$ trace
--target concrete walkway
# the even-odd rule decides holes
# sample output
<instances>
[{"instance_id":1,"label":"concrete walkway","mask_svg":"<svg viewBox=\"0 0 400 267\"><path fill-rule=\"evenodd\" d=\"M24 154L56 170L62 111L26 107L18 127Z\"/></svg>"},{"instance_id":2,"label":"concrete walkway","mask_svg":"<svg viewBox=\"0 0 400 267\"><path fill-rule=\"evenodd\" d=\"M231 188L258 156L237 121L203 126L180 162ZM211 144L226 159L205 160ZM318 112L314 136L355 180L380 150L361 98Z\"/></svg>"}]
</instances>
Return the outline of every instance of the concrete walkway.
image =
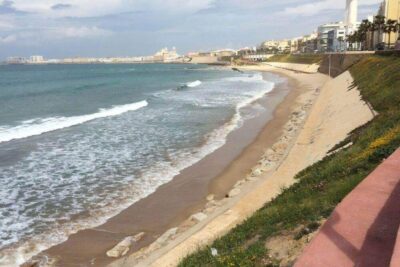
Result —
<instances>
[{"instance_id":1,"label":"concrete walkway","mask_svg":"<svg viewBox=\"0 0 400 267\"><path fill-rule=\"evenodd\" d=\"M399 230L400 220L400 149L398 149L365 179L340 203L315 237L305 250L296 263L294 267L345 267L349 266L366 267L400 267L400 234Z\"/></svg>"}]
</instances>

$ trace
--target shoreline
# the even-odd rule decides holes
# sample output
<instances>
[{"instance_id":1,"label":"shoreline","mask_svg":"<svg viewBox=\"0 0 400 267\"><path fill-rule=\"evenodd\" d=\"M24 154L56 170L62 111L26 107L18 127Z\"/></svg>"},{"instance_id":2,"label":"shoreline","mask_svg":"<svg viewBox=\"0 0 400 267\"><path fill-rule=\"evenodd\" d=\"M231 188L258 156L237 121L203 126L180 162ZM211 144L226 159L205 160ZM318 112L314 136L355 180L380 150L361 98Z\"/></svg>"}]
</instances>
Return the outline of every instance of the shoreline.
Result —
<instances>
[{"instance_id":1,"label":"shoreline","mask_svg":"<svg viewBox=\"0 0 400 267\"><path fill-rule=\"evenodd\" d=\"M284 165L290 155L291 150L298 145L296 141L304 131L304 124L308 120L309 112L317 100L322 86L330 79L326 76L318 73L312 75L273 68L265 65L261 66L242 67L242 69L278 73L292 79L296 82L296 88L301 92L295 97L287 108L282 108L287 116L287 121L281 121L281 134L269 145L260 147L264 152L247 175L242 176L225 198L220 201L209 198L204 210L208 218L201 220L190 220L192 224L180 226L181 232L171 234L171 229L149 247L145 248L140 251L129 256L118 260L109 265L113 267L130 266L176 266L182 258L203 246L208 245L218 237L225 234L236 225L252 214L279 193L283 188L295 182L285 177L281 182L277 176L270 182L270 178L280 170L284 169L281 173L285 176L292 175L302 164L293 163L295 167L285 171ZM164 239L167 234L167 240ZM268 184L267 188L264 184Z\"/></svg>"},{"instance_id":2,"label":"shoreline","mask_svg":"<svg viewBox=\"0 0 400 267\"><path fill-rule=\"evenodd\" d=\"M354 80L348 71L333 79L323 74L303 74L296 71L290 74L298 77L299 81L310 86L312 95L303 95L299 99L302 104L301 109L294 112L289 124L285 126L285 135L281 137L279 143L275 144L272 150L268 149L255 170L259 172L255 179L251 176L246 178L245 182L234 187L242 191L239 195L231 199L208 220L195 226L182 235L172 236L167 245L151 253L146 258L142 260L129 257L110 266L116 267L133 266L176 266L187 256L197 252L202 253L213 254L218 251L205 251L206 246L212 246L216 239L225 235L238 225L243 223L248 226L246 219L250 219L250 224L256 220L253 214L282 193L282 189L290 187L298 181L295 177L300 171L323 159L333 147L345 139L352 131L373 119L376 114L368 106L357 89L349 90L352 86ZM281 160L274 167L269 166L271 160L280 149ZM246 69L259 70L272 68L265 65L257 65ZM242 233L237 229L233 229L233 235ZM286 150L281 146L286 144ZM292 133L294 126L296 133ZM226 238L231 237L230 233ZM225 239L225 243L230 241Z\"/></svg>"},{"instance_id":3,"label":"shoreline","mask_svg":"<svg viewBox=\"0 0 400 267\"><path fill-rule=\"evenodd\" d=\"M56 263L64 266L87 263L94 263L99 266L104 266L116 259L106 257L106 251L110 249L125 237L141 232L145 232L144 237L128 252L131 254L149 245L166 230L172 227L186 223L189 216L202 208L206 203L206 197L210 194L214 194L218 198L223 198L237 181L249 172L263 154L266 146L272 145L281 134L282 128L290 114L288 107L290 107L301 92L297 88L296 81L276 71L275 75L286 77L287 83L278 84L271 92L267 93L268 97L264 97L256 102L264 106L275 105L270 114L264 114L254 119L247 120L244 126L235 130L229 134L225 145L208 155L199 162L184 170L171 181L161 186L149 196L133 204L118 215L111 218L104 224L98 227L80 231L76 234L71 235L67 241L52 247L39 254L39 257L45 255L61 260ZM175 192L183 193L183 197L176 196L172 202L170 195ZM173 207L172 211L164 206L158 206L160 202ZM211 166L211 174L201 174L204 168L209 171ZM191 189L196 186L196 195ZM208 176L206 182L203 176Z\"/></svg>"}]
</instances>

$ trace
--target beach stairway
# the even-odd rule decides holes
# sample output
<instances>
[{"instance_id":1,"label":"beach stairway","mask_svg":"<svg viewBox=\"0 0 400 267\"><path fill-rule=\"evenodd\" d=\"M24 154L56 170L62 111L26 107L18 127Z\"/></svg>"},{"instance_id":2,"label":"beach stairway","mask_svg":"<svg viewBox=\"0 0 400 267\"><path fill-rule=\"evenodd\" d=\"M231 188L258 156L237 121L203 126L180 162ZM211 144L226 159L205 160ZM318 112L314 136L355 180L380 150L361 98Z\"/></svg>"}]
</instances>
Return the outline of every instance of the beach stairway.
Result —
<instances>
[{"instance_id":1,"label":"beach stairway","mask_svg":"<svg viewBox=\"0 0 400 267\"><path fill-rule=\"evenodd\" d=\"M400 148L383 162L368 176L348 195L343 200L335 209L294 265L296 267L346 267L350 266L365 267L400 267Z\"/></svg>"}]
</instances>

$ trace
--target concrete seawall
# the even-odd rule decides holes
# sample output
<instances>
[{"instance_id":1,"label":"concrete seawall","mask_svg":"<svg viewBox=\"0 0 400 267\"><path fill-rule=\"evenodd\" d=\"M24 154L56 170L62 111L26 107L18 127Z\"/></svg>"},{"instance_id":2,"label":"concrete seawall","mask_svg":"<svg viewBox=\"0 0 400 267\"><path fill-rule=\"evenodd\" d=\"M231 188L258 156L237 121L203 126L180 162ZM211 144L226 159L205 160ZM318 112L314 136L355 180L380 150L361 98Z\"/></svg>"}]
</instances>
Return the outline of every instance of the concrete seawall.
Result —
<instances>
[{"instance_id":1,"label":"concrete seawall","mask_svg":"<svg viewBox=\"0 0 400 267\"><path fill-rule=\"evenodd\" d=\"M328 54L324 56L322 61L318 70L321 73L329 75L330 72L331 77L336 77L364 58L372 55L367 53L361 54L362 53L358 53L356 54Z\"/></svg>"}]
</instances>

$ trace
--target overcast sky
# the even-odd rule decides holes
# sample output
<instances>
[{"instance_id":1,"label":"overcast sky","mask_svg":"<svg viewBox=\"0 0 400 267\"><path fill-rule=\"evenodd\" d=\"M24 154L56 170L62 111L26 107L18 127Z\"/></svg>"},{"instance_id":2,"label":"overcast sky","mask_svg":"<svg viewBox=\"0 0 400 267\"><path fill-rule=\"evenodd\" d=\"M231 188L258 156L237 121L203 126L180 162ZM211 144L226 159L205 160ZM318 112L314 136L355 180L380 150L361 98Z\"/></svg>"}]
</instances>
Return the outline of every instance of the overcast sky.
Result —
<instances>
[{"instance_id":1,"label":"overcast sky","mask_svg":"<svg viewBox=\"0 0 400 267\"><path fill-rule=\"evenodd\" d=\"M10 56L27 56L35 54L43 55L47 58L58 58L70 56L120 56L152 54L161 48L175 46L181 54L191 51L225 48L238 48L246 46L254 46L267 39L296 37L312 32L321 23L343 20L345 0L0 0L0 59ZM360 0L359 19L364 18L368 15L376 13L379 0Z\"/></svg>"}]
</instances>

